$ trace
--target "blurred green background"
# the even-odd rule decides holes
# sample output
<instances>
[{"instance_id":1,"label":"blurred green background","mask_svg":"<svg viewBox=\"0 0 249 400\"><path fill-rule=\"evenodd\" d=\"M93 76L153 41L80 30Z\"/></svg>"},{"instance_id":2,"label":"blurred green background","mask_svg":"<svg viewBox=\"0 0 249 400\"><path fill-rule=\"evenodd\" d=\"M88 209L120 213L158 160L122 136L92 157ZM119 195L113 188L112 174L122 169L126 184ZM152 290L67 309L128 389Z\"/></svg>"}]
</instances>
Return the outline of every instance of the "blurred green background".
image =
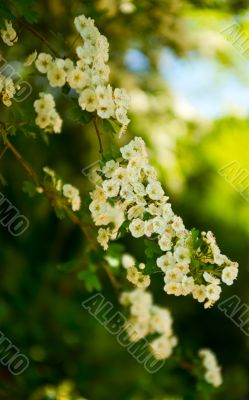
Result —
<instances>
[{"instance_id":1,"label":"blurred green background","mask_svg":"<svg viewBox=\"0 0 249 400\"><path fill-rule=\"evenodd\" d=\"M34 19L33 10L36 14L35 29L43 34L62 56L74 53L73 43L76 36L73 24L74 17L82 13L95 19L97 27L110 41L111 84L127 88L132 100L130 115L132 121L126 136L115 141L120 146L136 135L143 136L149 148L151 162L158 167L161 179L170 198L175 212L183 217L187 227L214 231L223 253L240 264L240 274L235 284L222 292L222 300L236 294L245 303L249 305L248 281L249 277L249 203L217 171L225 165L236 159L244 169L249 169L249 59L243 53L249 45L249 24L248 1L202 0L185 1L179 0L77 0L21 1L12 7L18 18L22 18L22 4ZM30 367L20 376L13 377L5 366L0 366L0 400L29 400L49 399L66 400L86 397L90 400L149 400L192 399L249 400L249 338L216 307L206 310L190 298L175 298L165 295L159 283L155 282L157 302L171 308L174 320L174 329L182 346L194 353L201 347L210 347L215 351L223 369L224 383L218 391L204 394L199 392L195 379L187 371L174 367L170 361L156 374L150 375L130 356L102 326L81 307L81 302L89 296L81 271L87 269L86 244L79 229L66 219L58 220L46 199L40 195L30 198L23 190L23 182L28 178L8 150L0 160L1 186L0 191L30 220L30 227L22 236L14 238L4 227L0 226L1 299L0 304L0 329L30 360ZM40 175L44 165L52 166L62 178L80 188L83 199L91 188L91 183L81 172L82 168L99 159L97 139L91 126L72 122L69 113L69 100L58 90L50 90L56 96L57 108L65 120L62 135L51 135L48 145L42 135L28 136L20 129L12 142ZM37 76L33 68L23 69L23 60L33 51L47 51L46 46L29 32L21 30L17 45L10 49L1 42L1 53L33 87L32 95L23 103L16 103L8 110L1 104L1 120L9 122L29 118L32 125L34 120L33 102L38 96L39 91L48 89L46 78ZM119 309L115 294L104 272L96 270L105 295ZM237 42L222 31L233 24L239 24L242 37ZM136 243L130 241L125 243L129 252L139 255ZM111 139L105 133L104 144L107 150ZM1 0L3 6L12 4Z\"/></svg>"}]
</instances>

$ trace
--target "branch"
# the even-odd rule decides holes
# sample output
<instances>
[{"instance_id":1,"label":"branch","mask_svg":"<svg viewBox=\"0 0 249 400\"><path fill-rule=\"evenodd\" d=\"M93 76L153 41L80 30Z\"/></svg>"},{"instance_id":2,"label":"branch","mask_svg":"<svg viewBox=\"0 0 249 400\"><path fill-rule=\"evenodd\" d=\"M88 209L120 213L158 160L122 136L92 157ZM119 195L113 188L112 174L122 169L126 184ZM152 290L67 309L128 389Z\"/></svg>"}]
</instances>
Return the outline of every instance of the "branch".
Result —
<instances>
[{"instance_id":1,"label":"branch","mask_svg":"<svg viewBox=\"0 0 249 400\"><path fill-rule=\"evenodd\" d=\"M6 148L10 150L19 163L21 164L23 168L33 181L37 187L42 188L44 193L47 197L52 206L54 202L54 197L53 193L49 192L45 186L39 180L37 175L30 165L21 155L13 145L7 138L4 138L3 134L2 134ZM65 207L67 214L70 219L72 223L78 226L89 243L91 248L94 250L97 250L97 245L89 234L86 228L82 223L78 217L78 216L73 213L68 207ZM120 285L104 261L103 260L100 264L107 274L112 284L117 295L118 295L118 291L120 287Z\"/></svg>"},{"instance_id":2,"label":"branch","mask_svg":"<svg viewBox=\"0 0 249 400\"><path fill-rule=\"evenodd\" d=\"M10 142L7 138L4 141L7 147L12 153L22 166L34 182L36 186L40 186L43 187L43 185L40 185L39 180L36 174L31 167L27 161L23 159L21 155Z\"/></svg>"}]
</instances>

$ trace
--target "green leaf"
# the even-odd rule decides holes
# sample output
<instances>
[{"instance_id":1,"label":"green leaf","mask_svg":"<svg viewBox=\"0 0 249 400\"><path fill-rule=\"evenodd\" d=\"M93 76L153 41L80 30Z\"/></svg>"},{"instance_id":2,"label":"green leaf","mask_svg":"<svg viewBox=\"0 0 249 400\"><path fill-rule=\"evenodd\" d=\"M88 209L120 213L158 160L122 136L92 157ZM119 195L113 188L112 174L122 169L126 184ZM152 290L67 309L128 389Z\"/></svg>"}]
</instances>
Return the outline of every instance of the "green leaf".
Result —
<instances>
[{"instance_id":1,"label":"green leaf","mask_svg":"<svg viewBox=\"0 0 249 400\"><path fill-rule=\"evenodd\" d=\"M81 113L80 121L86 123L86 124L90 122L92 120L93 114L84 110L85 111L81 110L80 109Z\"/></svg>"},{"instance_id":2,"label":"green leaf","mask_svg":"<svg viewBox=\"0 0 249 400\"><path fill-rule=\"evenodd\" d=\"M143 271L142 271L144 275L151 275L155 273L161 273L161 272L156 263L156 259L150 259L146 261L146 265Z\"/></svg>"},{"instance_id":3,"label":"green leaf","mask_svg":"<svg viewBox=\"0 0 249 400\"><path fill-rule=\"evenodd\" d=\"M162 254L162 252L160 248L155 240L150 240L146 239L145 238L144 243L146 247L145 253L148 258L152 258L154 255L158 256Z\"/></svg>"},{"instance_id":4,"label":"green leaf","mask_svg":"<svg viewBox=\"0 0 249 400\"><path fill-rule=\"evenodd\" d=\"M104 257L105 259L108 263L111 268L115 268L119 267L121 263L121 259L122 255L124 252L124 246L121 244L115 243L111 243Z\"/></svg>"},{"instance_id":5,"label":"green leaf","mask_svg":"<svg viewBox=\"0 0 249 400\"><path fill-rule=\"evenodd\" d=\"M100 291L101 289L101 284L98 277L96 273L96 267L92 264L91 264L88 269L89 270L81 271L77 274L78 278L78 279L83 281L87 291L92 292L93 290L97 290Z\"/></svg>"},{"instance_id":6,"label":"green leaf","mask_svg":"<svg viewBox=\"0 0 249 400\"><path fill-rule=\"evenodd\" d=\"M74 260L71 260L67 262L58 264L56 267L59 271L67 273L70 272L74 269L78 267L82 262L82 260L78 259Z\"/></svg>"},{"instance_id":7,"label":"green leaf","mask_svg":"<svg viewBox=\"0 0 249 400\"><path fill-rule=\"evenodd\" d=\"M75 101L72 100L73 105L67 110L67 117L75 122L83 123L85 124L89 123L92 119L93 118L93 114L81 109L75 102Z\"/></svg>"},{"instance_id":8,"label":"green leaf","mask_svg":"<svg viewBox=\"0 0 249 400\"><path fill-rule=\"evenodd\" d=\"M124 250L124 246L122 244L116 243L111 243L109 246L107 253L108 254L110 254L112 256L121 256L123 254Z\"/></svg>"},{"instance_id":9,"label":"green leaf","mask_svg":"<svg viewBox=\"0 0 249 400\"><path fill-rule=\"evenodd\" d=\"M69 93L71 88L70 87L67 83L62 87L62 93L66 95L68 95L68 93Z\"/></svg>"},{"instance_id":10,"label":"green leaf","mask_svg":"<svg viewBox=\"0 0 249 400\"><path fill-rule=\"evenodd\" d=\"M34 197L35 194L37 194L36 187L33 182L29 181L24 181L22 190L23 190L24 193L27 193L30 197Z\"/></svg>"},{"instance_id":11,"label":"green leaf","mask_svg":"<svg viewBox=\"0 0 249 400\"><path fill-rule=\"evenodd\" d=\"M115 129L114 129L112 124L111 124L110 120L106 119L103 119L102 122L103 130L107 133L111 133L112 135L116 133Z\"/></svg>"},{"instance_id":12,"label":"green leaf","mask_svg":"<svg viewBox=\"0 0 249 400\"><path fill-rule=\"evenodd\" d=\"M112 127L113 132L117 134L120 132L120 124L115 120L112 119L108 120L108 121Z\"/></svg>"},{"instance_id":13,"label":"green leaf","mask_svg":"<svg viewBox=\"0 0 249 400\"><path fill-rule=\"evenodd\" d=\"M111 145L110 147L110 151L103 154L103 160L106 162L110 160L116 159L116 158L120 157L120 151L119 147L115 146L116 145Z\"/></svg>"},{"instance_id":14,"label":"green leaf","mask_svg":"<svg viewBox=\"0 0 249 400\"><path fill-rule=\"evenodd\" d=\"M12 0L12 2L18 15L24 18L27 22L32 23L36 22L38 19L38 13L34 11L33 7L34 3L34 0Z\"/></svg>"},{"instance_id":15,"label":"green leaf","mask_svg":"<svg viewBox=\"0 0 249 400\"><path fill-rule=\"evenodd\" d=\"M49 138L50 140L49 135L50 134L48 134L45 132L41 130L40 133L43 140L48 146L49 143Z\"/></svg>"},{"instance_id":16,"label":"green leaf","mask_svg":"<svg viewBox=\"0 0 249 400\"><path fill-rule=\"evenodd\" d=\"M58 219L62 220L63 219L66 217L66 213L64 209L60 207L55 206L54 209L56 215Z\"/></svg>"},{"instance_id":17,"label":"green leaf","mask_svg":"<svg viewBox=\"0 0 249 400\"><path fill-rule=\"evenodd\" d=\"M130 225L130 221L124 221L120 228L119 229L119 234L122 236L127 233L129 225Z\"/></svg>"},{"instance_id":18,"label":"green leaf","mask_svg":"<svg viewBox=\"0 0 249 400\"><path fill-rule=\"evenodd\" d=\"M36 139L36 135L37 136L35 132L24 129L22 131L26 137L30 137L31 138Z\"/></svg>"},{"instance_id":19,"label":"green leaf","mask_svg":"<svg viewBox=\"0 0 249 400\"><path fill-rule=\"evenodd\" d=\"M0 3L0 28L6 29L5 23L5 19L10 20L14 19L12 13L7 4L7 1L3 0Z\"/></svg>"},{"instance_id":20,"label":"green leaf","mask_svg":"<svg viewBox=\"0 0 249 400\"><path fill-rule=\"evenodd\" d=\"M191 231L192 237L192 241L193 249L197 249L200 245L202 243L202 239L199 237L200 231L198 229L194 228Z\"/></svg>"}]
</instances>

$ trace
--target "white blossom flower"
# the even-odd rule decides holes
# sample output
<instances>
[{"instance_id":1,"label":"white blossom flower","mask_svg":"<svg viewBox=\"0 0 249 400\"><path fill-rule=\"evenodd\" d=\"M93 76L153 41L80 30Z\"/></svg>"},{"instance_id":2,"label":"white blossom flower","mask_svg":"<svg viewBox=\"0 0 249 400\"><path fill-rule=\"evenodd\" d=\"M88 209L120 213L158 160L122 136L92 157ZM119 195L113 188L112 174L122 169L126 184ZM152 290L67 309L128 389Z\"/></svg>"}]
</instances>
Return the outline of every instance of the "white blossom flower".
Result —
<instances>
[{"instance_id":1,"label":"white blossom flower","mask_svg":"<svg viewBox=\"0 0 249 400\"><path fill-rule=\"evenodd\" d=\"M115 171L119 166L119 163L114 161L115 160L110 160L109 162L108 160L102 169L103 174L104 173L107 178L111 178Z\"/></svg>"},{"instance_id":2,"label":"white blossom flower","mask_svg":"<svg viewBox=\"0 0 249 400\"><path fill-rule=\"evenodd\" d=\"M141 339L148 334L148 325L147 321L142 322L144 321L135 320L131 318L125 326L127 332L129 336L130 341L135 342L139 341Z\"/></svg>"},{"instance_id":3,"label":"white blossom flower","mask_svg":"<svg viewBox=\"0 0 249 400\"><path fill-rule=\"evenodd\" d=\"M107 103L99 103L97 109L97 113L100 118L104 119L108 119L114 115L114 110L112 101L111 100Z\"/></svg>"},{"instance_id":4,"label":"white blossom flower","mask_svg":"<svg viewBox=\"0 0 249 400\"><path fill-rule=\"evenodd\" d=\"M181 283L177 282L168 282L170 283L166 283L166 285L164 287L164 291L168 294L172 294L176 296L180 296L182 293L182 287Z\"/></svg>"},{"instance_id":5,"label":"white blossom flower","mask_svg":"<svg viewBox=\"0 0 249 400\"><path fill-rule=\"evenodd\" d=\"M154 232L154 226L152 218L151 220L149 220L145 221L144 229L144 233L147 237L151 237L151 236Z\"/></svg>"},{"instance_id":6,"label":"white blossom flower","mask_svg":"<svg viewBox=\"0 0 249 400\"><path fill-rule=\"evenodd\" d=\"M127 174L128 176L127 169L122 167L117 167L113 173L113 177L122 183L126 183L127 179Z\"/></svg>"},{"instance_id":7,"label":"white blossom flower","mask_svg":"<svg viewBox=\"0 0 249 400\"><path fill-rule=\"evenodd\" d=\"M128 144L128 145L123 146L120 150L122 157L126 160L130 160L132 158L136 157L137 153L137 151L130 145L132 144Z\"/></svg>"},{"instance_id":8,"label":"white blossom flower","mask_svg":"<svg viewBox=\"0 0 249 400\"><path fill-rule=\"evenodd\" d=\"M178 246L180 247L176 247L174 251L174 256L177 262L181 262L186 263L188 264L190 261L190 252L189 248L185 247Z\"/></svg>"},{"instance_id":9,"label":"white blossom flower","mask_svg":"<svg viewBox=\"0 0 249 400\"><path fill-rule=\"evenodd\" d=\"M38 114L42 113L46 113L49 114L49 113L55 106L55 102L53 96L50 94L40 93L40 99L35 100L34 105L35 110Z\"/></svg>"},{"instance_id":10,"label":"white blossom flower","mask_svg":"<svg viewBox=\"0 0 249 400\"><path fill-rule=\"evenodd\" d=\"M12 105L12 100L16 92L16 87L13 81L10 77L5 77L4 75L0 74L0 95L2 103L6 106L9 107Z\"/></svg>"},{"instance_id":11,"label":"white blossom flower","mask_svg":"<svg viewBox=\"0 0 249 400\"><path fill-rule=\"evenodd\" d=\"M154 200L158 200L162 197L164 193L160 183L155 181L156 182L152 182L146 186L146 192L151 199Z\"/></svg>"},{"instance_id":12,"label":"white blossom flower","mask_svg":"<svg viewBox=\"0 0 249 400\"><path fill-rule=\"evenodd\" d=\"M31 66L33 64L37 57L37 51L35 50L34 52L29 55L26 59L24 63L24 66Z\"/></svg>"},{"instance_id":13,"label":"white blossom flower","mask_svg":"<svg viewBox=\"0 0 249 400\"><path fill-rule=\"evenodd\" d=\"M205 369L205 373L204 377L207 382L215 387L221 386L222 382L221 368L218 364L217 359L215 355L211 350L207 349L201 349L198 353L202 361L203 366Z\"/></svg>"},{"instance_id":14,"label":"white blossom flower","mask_svg":"<svg viewBox=\"0 0 249 400\"><path fill-rule=\"evenodd\" d=\"M179 268L175 267L173 269L166 271L164 279L165 283L174 282L181 282L183 278L183 274Z\"/></svg>"},{"instance_id":15,"label":"white blossom flower","mask_svg":"<svg viewBox=\"0 0 249 400\"><path fill-rule=\"evenodd\" d=\"M110 234L110 230L108 229L100 228L98 232L97 240L104 249L105 250L107 250L108 246L108 242L109 242L111 236Z\"/></svg>"},{"instance_id":16,"label":"white blossom flower","mask_svg":"<svg viewBox=\"0 0 249 400\"><path fill-rule=\"evenodd\" d=\"M140 272L139 271L139 276L137 281L136 286L141 289L145 289L150 285L151 279L150 281L150 276L148 275L144 275Z\"/></svg>"},{"instance_id":17,"label":"white blossom flower","mask_svg":"<svg viewBox=\"0 0 249 400\"><path fill-rule=\"evenodd\" d=\"M79 90L85 88L90 82L88 74L80 69L80 68L77 67L73 69L67 74L67 81L69 85L72 89L76 89Z\"/></svg>"},{"instance_id":18,"label":"white blossom flower","mask_svg":"<svg viewBox=\"0 0 249 400\"><path fill-rule=\"evenodd\" d=\"M193 298L195 299L199 302L204 302L206 298L206 286L204 285L195 285L192 292Z\"/></svg>"},{"instance_id":19,"label":"white blossom flower","mask_svg":"<svg viewBox=\"0 0 249 400\"><path fill-rule=\"evenodd\" d=\"M167 335L162 335L158 338L153 340L150 344L151 351L156 359L161 360L170 357L170 356L172 353L172 345Z\"/></svg>"},{"instance_id":20,"label":"white blossom flower","mask_svg":"<svg viewBox=\"0 0 249 400\"><path fill-rule=\"evenodd\" d=\"M122 265L125 269L127 269L135 265L135 261L134 257L129 254L123 254L122 257L121 261Z\"/></svg>"},{"instance_id":21,"label":"white blossom flower","mask_svg":"<svg viewBox=\"0 0 249 400\"><path fill-rule=\"evenodd\" d=\"M219 299L221 291L221 287L215 284L210 284L206 286L206 295L209 300L213 301L217 301Z\"/></svg>"},{"instance_id":22,"label":"white blossom flower","mask_svg":"<svg viewBox=\"0 0 249 400\"><path fill-rule=\"evenodd\" d=\"M187 276L185 275L182 280L182 289L183 295L187 295L191 293L193 290L195 285L194 280L192 276Z\"/></svg>"},{"instance_id":23,"label":"white blossom flower","mask_svg":"<svg viewBox=\"0 0 249 400\"><path fill-rule=\"evenodd\" d=\"M145 211L145 207L140 205L133 205L129 210L127 216L129 221L130 220L138 218L142 218Z\"/></svg>"},{"instance_id":24,"label":"white blossom flower","mask_svg":"<svg viewBox=\"0 0 249 400\"><path fill-rule=\"evenodd\" d=\"M168 309L162 308L154 305L153 304L151 308L150 327L150 331L152 332L156 332L161 334L166 333L169 337L172 333L172 318L170 313Z\"/></svg>"},{"instance_id":25,"label":"white blossom flower","mask_svg":"<svg viewBox=\"0 0 249 400\"><path fill-rule=\"evenodd\" d=\"M169 251L170 250L172 246L171 241L171 236L166 233L164 233L160 238L158 242L161 250L165 251Z\"/></svg>"},{"instance_id":26,"label":"white blossom flower","mask_svg":"<svg viewBox=\"0 0 249 400\"><path fill-rule=\"evenodd\" d=\"M47 73L51 67L53 63L53 59L52 56L46 53L40 53L37 58L35 62L36 68L37 68L39 72L43 73Z\"/></svg>"},{"instance_id":27,"label":"white blossom flower","mask_svg":"<svg viewBox=\"0 0 249 400\"><path fill-rule=\"evenodd\" d=\"M47 76L50 86L55 87L63 87L66 82L66 72L62 69L56 66L56 64L52 64L49 69L47 73Z\"/></svg>"},{"instance_id":28,"label":"white blossom flower","mask_svg":"<svg viewBox=\"0 0 249 400\"><path fill-rule=\"evenodd\" d=\"M157 259L157 266L164 272L165 272L169 269L173 268L175 264L175 260L173 254L170 252L166 252L168 253L158 258Z\"/></svg>"},{"instance_id":29,"label":"white blossom flower","mask_svg":"<svg viewBox=\"0 0 249 400\"><path fill-rule=\"evenodd\" d=\"M237 278L238 272L238 267L234 266L227 266L229 267L225 267L222 272L222 280L225 284L229 285L229 286L233 284L234 280Z\"/></svg>"},{"instance_id":30,"label":"white blossom flower","mask_svg":"<svg viewBox=\"0 0 249 400\"><path fill-rule=\"evenodd\" d=\"M152 219L153 225L153 231L158 234L162 234L165 230L166 226L164 219L162 217L158 216L159 217L156 217Z\"/></svg>"},{"instance_id":31,"label":"white blossom flower","mask_svg":"<svg viewBox=\"0 0 249 400\"><path fill-rule=\"evenodd\" d=\"M178 235L179 234L180 234L184 232L185 228L181 217L175 216L174 215L173 220L172 227Z\"/></svg>"},{"instance_id":32,"label":"white blossom flower","mask_svg":"<svg viewBox=\"0 0 249 400\"><path fill-rule=\"evenodd\" d=\"M109 78L110 70L109 66L107 65L102 61L100 61L100 62L94 65L92 73L92 80L93 84L98 85L108 82Z\"/></svg>"},{"instance_id":33,"label":"white blossom flower","mask_svg":"<svg viewBox=\"0 0 249 400\"><path fill-rule=\"evenodd\" d=\"M137 219L133 219L129 226L129 229L133 237L137 238L143 236L144 234L144 221L139 218L135 218Z\"/></svg>"},{"instance_id":34,"label":"white blossom flower","mask_svg":"<svg viewBox=\"0 0 249 400\"><path fill-rule=\"evenodd\" d=\"M80 207L81 203L81 200L79 194L79 190L70 184L64 184L62 188L63 194L69 201L72 206L72 210L74 211L78 211Z\"/></svg>"},{"instance_id":35,"label":"white blossom flower","mask_svg":"<svg viewBox=\"0 0 249 400\"><path fill-rule=\"evenodd\" d=\"M82 109L88 111L88 112L92 112L96 110L98 104L97 101L96 95L93 89L87 88L82 91L79 97L79 104Z\"/></svg>"},{"instance_id":36,"label":"white blossom flower","mask_svg":"<svg viewBox=\"0 0 249 400\"><path fill-rule=\"evenodd\" d=\"M114 91L114 99L116 106L120 107L124 107L124 108L128 109L130 102L130 98L125 89L121 88L116 88Z\"/></svg>"},{"instance_id":37,"label":"white blossom flower","mask_svg":"<svg viewBox=\"0 0 249 400\"><path fill-rule=\"evenodd\" d=\"M139 272L135 266L132 266L127 269L127 274L126 276L127 280L136 285L138 281L139 277Z\"/></svg>"},{"instance_id":38,"label":"white blossom flower","mask_svg":"<svg viewBox=\"0 0 249 400\"><path fill-rule=\"evenodd\" d=\"M130 120L127 115L127 109L123 107L118 107L117 109L116 107L115 114L117 121L124 125L129 125L127 124L131 121Z\"/></svg>"},{"instance_id":39,"label":"white blossom flower","mask_svg":"<svg viewBox=\"0 0 249 400\"><path fill-rule=\"evenodd\" d=\"M103 182L103 189L105 193L108 198L112 197L116 197L118 195L120 187L120 185L118 181L114 179L110 179Z\"/></svg>"},{"instance_id":40,"label":"white blossom flower","mask_svg":"<svg viewBox=\"0 0 249 400\"><path fill-rule=\"evenodd\" d=\"M1 39L2 37L3 42L9 46L12 46L17 42L18 38L17 34L12 25L12 22L10 21L5 20L5 29L0 29Z\"/></svg>"}]
</instances>

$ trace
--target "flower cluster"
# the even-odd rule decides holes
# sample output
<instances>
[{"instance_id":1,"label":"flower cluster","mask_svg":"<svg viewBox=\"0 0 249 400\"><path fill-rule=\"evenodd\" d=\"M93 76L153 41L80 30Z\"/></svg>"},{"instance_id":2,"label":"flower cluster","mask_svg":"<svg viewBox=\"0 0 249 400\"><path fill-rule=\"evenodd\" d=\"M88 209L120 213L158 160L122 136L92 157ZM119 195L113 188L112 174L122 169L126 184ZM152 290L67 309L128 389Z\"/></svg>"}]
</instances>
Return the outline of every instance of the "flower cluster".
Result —
<instances>
[{"instance_id":1,"label":"flower cluster","mask_svg":"<svg viewBox=\"0 0 249 400\"><path fill-rule=\"evenodd\" d=\"M203 366L205 370L205 374L204 376L206 381L215 387L221 386L222 382L221 369L218 363L215 355L211 350L207 349L201 349L198 353L202 361Z\"/></svg>"},{"instance_id":2,"label":"flower cluster","mask_svg":"<svg viewBox=\"0 0 249 400\"><path fill-rule=\"evenodd\" d=\"M98 231L98 235L97 240L105 250L107 250L109 241L110 239L115 240L117 237L120 228L125 220L124 213L122 209L122 204L118 202L116 205L111 204L107 201L108 199L102 187L98 185L95 190L92 192L90 194L92 201L89 207L96 226L109 226L106 228L101 227Z\"/></svg>"},{"instance_id":3,"label":"flower cluster","mask_svg":"<svg viewBox=\"0 0 249 400\"><path fill-rule=\"evenodd\" d=\"M134 258L129 254L124 254L122 257L122 263L123 267L127 270L127 274L126 276L128 281L135 285L138 288L143 289L147 288L150 284L150 276L148 275L144 275L141 271L140 273L139 269L142 270L146 267L144 263L139 263L138 265L138 269L136 268L135 263L136 263Z\"/></svg>"},{"instance_id":4,"label":"flower cluster","mask_svg":"<svg viewBox=\"0 0 249 400\"><path fill-rule=\"evenodd\" d=\"M109 57L109 45L106 37L102 35L94 24L95 21L82 15L75 18L74 22L75 26L83 41L82 45L77 47L76 52L78 57L76 64L69 58L53 58L50 54L44 53L40 53L35 62L36 67L38 71L47 75L50 86L55 87L62 87L67 83L71 89L74 89L79 95L78 101L81 108L89 112L96 112L99 117L103 119L115 119L121 126L121 132L124 132L129 122L127 115L129 103L129 97L125 89L119 88L113 89L109 83L109 76L110 70L107 64ZM33 53L26 62L29 66L35 59L37 54Z\"/></svg>"},{"instance_id":5,"label":"flower cluster","mask_svg":"<svg viewBox=\"0 0 249 400\"><path fill-rule=\"evenodd\" d=\"M45 173L49 176L52 183L53 188L63 196L71 207L73 211L77 211L80 209L81 203L81 199L79 194L79 190L70 184L63 184L61 179L58 178L53 170L47 167L44 167L43 169Z\"/></svg>"},{"instance_id":6,"label":"flower cluster","mask_svg":"<svg viewBox=\"0 0 249 400\"><path fill-rule=\"evenodd\" d=\"M62 124L62 120L55 108L55 102L53 97L51 94L39 93L40 99L35 100L34 105L35 110L37 114L36 120L35 121L38 126L42 129L43 129L47 132L49 132L60 133L61 131Z\"/></svg>"},{"instance_id":7,"label":"flower cluster","mask_svg":"<svg viewBox=\"0 0 249 400\"><path fill-rule=\"evenodd\" d=\"M100 226L98 240L105 250L108 246L108 241L117 238L119 233L119 225L113 230L109 214L114 212L123 214L123 220L128 221L129 229L132 236L136 238L144 237L153 240L157 248L157 256L154 261L158 268L163 272L165 285L164 289L166 293L178 296L192 294L193 298L205 303L205 308L212 306L220 297L221 289L220 285L221 280L228 285L232 284L238 273L238 264L230 261L226 256L222 255L211 232L199 234L196 230L190 231L186 229L182 220L179 216L175 215L160 183L157 178L157 171L149 164L145 144L142 138L137 137L128 144L121 148L121 158L107 161L99 173L99 178L95 190L91 193L92 200L90 208L95 225ZM137 283L141 273L136 274L133 268L129 277Z\"/></svg>"},{"instance_id":8,"label":"flower cluster","mask_svg":"<svg viewBox=\"0 0 249 400\"><path fill-rule=\"evenodd\" d=\"M168 309L154 305L151 294L140 289L129 292L124 292L121 294L120 301L123 306L128 307L131 315L126 324L126 330L131 341L136 342L149 334L152 338L150 341L150 350L156 359L164 359L169 357L172 353L173 348L177 345L177 338L173 335L172 326L172 320L171 315Z\"/></svg>"},{"instance_id":9,"label":"flower cluster","mask_svg":"<svg viewBox=\"0 0 249 400\"><path fill-rule=\"evenodd\" d=\"M1 37L4 43L8 45L8 46L12 46L17 42L18 38L17 34L15 30L12 25L11 21L9 21L5 20L5 29L1 29L0 32Z\"/></svg>"},{"instance_id":10,"label":"flower cluster","mask_svg":"<svg viewBox=\"0 0 249 400\"><path fill-rule=\"evenodd\" d=\"M16 88L14 83L10 77L5 77L4 75L0 74L0 94L1 100L4 105L8 107L11 106L12 102L12 100L11 100L14 96L16 92Z\"/></svg>"},{"instance_id":11,"label":"flower cluster","mask_svg":"<svg viewBox=\"0 0 249 400\"><path fill-rule=\"evenodd\" d=\"M127 280L134 284L137 288L145 289L146 288L150 285L150 279L149 275L144 275L134 266L132 267L130 267L127 271Z\"/></svg>"}]
</instances>

